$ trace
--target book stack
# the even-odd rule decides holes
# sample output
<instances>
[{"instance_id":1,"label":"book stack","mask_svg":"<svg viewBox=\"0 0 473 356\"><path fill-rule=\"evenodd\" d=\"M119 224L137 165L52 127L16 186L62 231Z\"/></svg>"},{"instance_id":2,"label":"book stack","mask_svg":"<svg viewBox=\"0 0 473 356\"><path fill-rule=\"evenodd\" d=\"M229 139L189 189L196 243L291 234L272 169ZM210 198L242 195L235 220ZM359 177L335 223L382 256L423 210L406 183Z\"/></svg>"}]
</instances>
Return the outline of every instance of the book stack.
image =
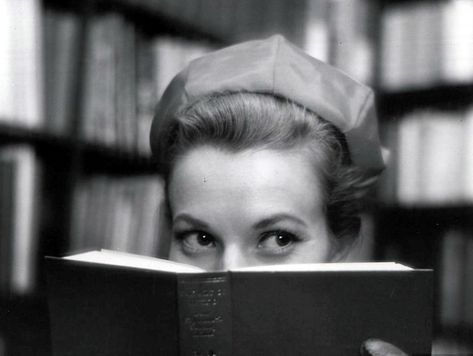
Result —
<instances>
[{"instance_id":1,"label":"book stack","mask_svg":"<svg viewBox=\"0 0 473 356\"><path fill-rule=\"evenodd\" d=\"M460 112L452 111L421 110L412 112L394 122L388 123L385 128L387 145L391 150L391 160L382 180L380 193L384 200L393 203L399 203L403 205L455 205L472 203L473 199L473 147L471 140L473 133L473 112L471 108Z\"/></svg>"},{"instance_id":2,"label":"book stack","mask_svg":"<svg viewBox=\"0 0 473 356\"><path fill-rule=\"evenodd\" d=\"M168 243L159 239L165 226L163 203L163 185L160 179L154 176L140 176L132 178L117 178L105 176L98 176L85 179L77 186L73 203L73 218L70 245L70 249L74 251L92 248L106 248L153 256L166 252L161 244Z\"/></svg>"},{"instance_id":3,"label":"book stack","mask_svg":"<svg viewBox=\"0 0 473 356\"><path fill-rule=\"evenodd\" d=\"M428 87L440 83L457 83L468 82L473 79L473 25L471 21L473 14L473 2L464 0L448 0L450 1L416 2L405 2L390 6L383 16L382 22L381 55L381 87L386 90L399 90L407 87L412 88Z\"/></svg>"},{"instance_id":4,"label":"book stack","mask_svg":"<svg viewBox=\"0 0 473 356\"><path fill-rule=\"evenodd\" d=\"M473 231L456 227L446 232L443 236L441 244L440 279L440 311L439 315L441 325L447 328L452 327L464 326L472 328L473 324Z\"/></svg>"},{"instance_id":5,"label":"book stack","mask_svg":"<svg viewBox=\"0 0 473 356\"><path fill-rule=\"evenodd\" d=\"M23 0L19 1L5 0L0 0L0 120L10 124L31 127L41 126L43 120L42 87L42 79L41 40L39 35L41 26L40 5L38 0Z\"/></svg>"},{"instance_id":6,"label":"book stack","mask_svg":"<svg viewBox=\"0 0 473 356\"><path fill-rule=\"evenodd\" d=\"M37 229L38 195L40 180L39 164L33 150L26 146L7 146L0 150L0 281L2 293L26 294L35 287L35 272L38 243Z\"/></svg>"}]
</instances>

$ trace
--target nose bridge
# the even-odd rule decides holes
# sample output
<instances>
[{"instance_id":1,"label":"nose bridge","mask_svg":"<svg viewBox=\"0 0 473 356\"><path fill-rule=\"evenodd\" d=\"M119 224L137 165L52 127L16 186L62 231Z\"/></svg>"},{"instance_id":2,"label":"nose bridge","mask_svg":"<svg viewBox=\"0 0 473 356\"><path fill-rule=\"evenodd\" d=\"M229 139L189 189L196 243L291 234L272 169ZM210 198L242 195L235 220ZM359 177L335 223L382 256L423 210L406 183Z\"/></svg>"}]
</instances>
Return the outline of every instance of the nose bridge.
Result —
<instances>
[{"instance_id":1,"label":"nose bridge","mask_svg":"<svg viewBox=\"0 0 473 356\"><path fill-rule=\"evenodd\" d=\"M242 245L236 242L228 243L224 248L224 252L223 250L221 265L222 264L221 268L225 270L238 268L247 266L247 257L244 250Z\"/></svg>"}]
</instances>

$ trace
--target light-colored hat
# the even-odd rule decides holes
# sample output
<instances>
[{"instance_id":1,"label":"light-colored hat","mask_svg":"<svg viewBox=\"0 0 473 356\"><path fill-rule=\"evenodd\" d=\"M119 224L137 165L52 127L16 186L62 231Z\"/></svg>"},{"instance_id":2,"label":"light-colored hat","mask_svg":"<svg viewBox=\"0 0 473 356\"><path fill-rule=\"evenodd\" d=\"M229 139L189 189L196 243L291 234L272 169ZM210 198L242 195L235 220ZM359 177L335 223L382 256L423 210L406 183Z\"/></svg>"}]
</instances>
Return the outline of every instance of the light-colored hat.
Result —
<instances>
[{"instance_id":1,"label":"light-colored hat","mask_svg":"<svg viewBox=\"0 0 473 356\"><path fill-rule=\"evenodd\" d=\"M158 156L162 148L163 138L167 136L177 113L182 107L190 104L202 97L213 93L224 92L250 92L271 94L283 97L302 105L336 126L345 136L353 163L363 169L380 172L384 166L379 138L373 91L340 71L310 56L280 35L275 35L266 39L250 41L224 48L194 60L171 81L159 103L151 130L150 140L153 153Z\"/></svg>"}]
</instances>

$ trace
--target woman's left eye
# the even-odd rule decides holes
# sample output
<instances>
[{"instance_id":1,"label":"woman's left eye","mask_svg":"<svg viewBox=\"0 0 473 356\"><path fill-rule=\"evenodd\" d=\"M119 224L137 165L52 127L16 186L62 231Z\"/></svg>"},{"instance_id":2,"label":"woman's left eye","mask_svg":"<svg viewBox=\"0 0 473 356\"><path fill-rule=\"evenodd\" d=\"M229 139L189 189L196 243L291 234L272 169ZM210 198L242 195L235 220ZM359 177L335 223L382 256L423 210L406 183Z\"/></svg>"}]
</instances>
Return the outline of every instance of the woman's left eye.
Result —
<instances>
[{"instance_id":1,"label":"woman's left eye","mask_svg":"<svg viewBox=\"0 0 473 356\"><path fill-rule=\"evenodd\" d=\"M282 253L286 252L288 248L292 247L296 242L301 241L295 234L285 231L281 231L272 231L262 234L257 246L259 249L263 249L267 252L274 253Z\"/></svg>"}]
</instances>

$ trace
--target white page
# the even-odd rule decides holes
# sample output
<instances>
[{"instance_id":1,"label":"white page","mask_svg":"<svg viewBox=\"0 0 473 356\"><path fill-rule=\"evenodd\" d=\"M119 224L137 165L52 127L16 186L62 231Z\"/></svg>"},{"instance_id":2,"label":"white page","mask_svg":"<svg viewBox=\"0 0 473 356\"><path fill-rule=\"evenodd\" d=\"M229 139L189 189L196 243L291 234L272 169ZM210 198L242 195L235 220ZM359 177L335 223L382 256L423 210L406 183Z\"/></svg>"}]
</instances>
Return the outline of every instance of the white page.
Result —
<instances>
[{"instance_id":1,"label":"white page","mask_svg":"<svg viewBox=\"0 0 473 356\"><path fill-rule=\"evenodd\" d=\"M395 262L351 262L347 263L316 263L298 264L276 265L257 266L240 268L233 270L235 272L270 272L293 271L400 271L413 270L409 267Z\"/></svg>"},{"instance_id":2,"label":"white page","mask_svg":"<svg viewBox=\"0 0 473 356\"><path fill-rule=\"evenodd\" d=\"M106 250L102 250L100 251L91 251L65 257L63 259L86 262L120 266L151 270L184 273L191 273L206 272L202 269L194 266L174 262L167 260L145 256L116 251Z\"/></svg>"},{"instance_id":3,"label":"white page","mask_svg":"<svg viewBox=\"0 0 473 356\"><path fill-rule=\"evenodd\" d=\"M203 269L193 266L162 259L116 251L108 250L103 250L99 251L91 251L70 256L64 257L64 259L94 263L121 266L144 269L182 273L191 273L206 272ZM296 271L391 271L412 270L412 268L393 262L365 262L355 263L352 262L348 263L318 263L296 264L289 264L258 266L240 268L231 270L233 272L273 272Z\"/></svg>"}]
</instances>

